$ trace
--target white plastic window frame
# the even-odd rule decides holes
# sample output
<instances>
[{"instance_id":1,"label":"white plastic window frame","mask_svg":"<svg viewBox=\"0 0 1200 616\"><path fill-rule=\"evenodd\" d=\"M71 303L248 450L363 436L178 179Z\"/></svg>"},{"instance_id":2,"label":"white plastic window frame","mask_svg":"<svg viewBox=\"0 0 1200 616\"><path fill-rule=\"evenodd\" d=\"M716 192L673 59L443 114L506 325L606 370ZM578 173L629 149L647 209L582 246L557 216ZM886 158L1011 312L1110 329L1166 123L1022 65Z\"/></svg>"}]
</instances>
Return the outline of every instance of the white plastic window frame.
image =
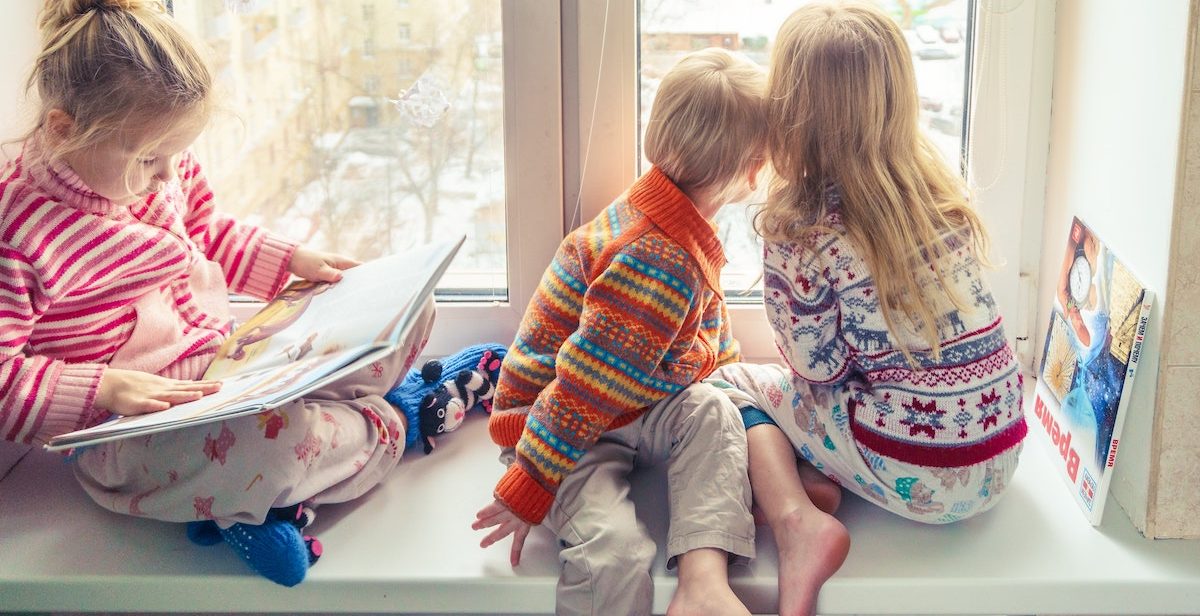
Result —
<instances>
[{"instance_id":1,"label":"white plastic window frame","mask_svg":"<svg viewBox=\"0 0 1200 616\"><path fill-rule=\"evenodd\" d=\"M535 0L502 0L504 88L505 210L507 245L508 300L487 302L455 301L451 295L439 299L437 320L423 354L432 358L447 355L464 346L489 341L506 344L512 341L525 307L562 237L561 202L563 191L561 13L558 3ZM243 320L261 307L260 302L237 305L235 316Z\"/></svg>"},{"instance_id":2,"label":"white plastic window frame","mask_svg":"<svg viewBox=\"0 0 1200 616\"><path fill-rule=\"evenodd\" d=\"M524 310L562 238L563 155L561 10L558 3L541 0L502 0L504 60L504 130L506 197L505 203L508 273L508 302L439 302L437 322L424 354L435 357L449 354L464 346L485 341L511 343Z\"/></svg>"},{"instance_id":3,"label":"white plastic window frame","mask_svg":"<svg viewBox=\"0 0 1200 616\"><path fill-rule=\"evenodd\" d=\"M981 185L974 198L991 232L997 269L991 273L993 290L1008 324L1007 333L1022 355L1028 357L1039 261L1046 153L1048 145L1055 0L976 0L973 80L974 116L968 127L972 179ZM596 215L635 179L637 124L637 0L562 0L564 27L563 62L571 76L564 82L564 134L566 170L563 217L569 228ZM770 360L776 356L774 338L760 304L730 305L734 330L747 360Z\"/></svg>"}]
</instances>

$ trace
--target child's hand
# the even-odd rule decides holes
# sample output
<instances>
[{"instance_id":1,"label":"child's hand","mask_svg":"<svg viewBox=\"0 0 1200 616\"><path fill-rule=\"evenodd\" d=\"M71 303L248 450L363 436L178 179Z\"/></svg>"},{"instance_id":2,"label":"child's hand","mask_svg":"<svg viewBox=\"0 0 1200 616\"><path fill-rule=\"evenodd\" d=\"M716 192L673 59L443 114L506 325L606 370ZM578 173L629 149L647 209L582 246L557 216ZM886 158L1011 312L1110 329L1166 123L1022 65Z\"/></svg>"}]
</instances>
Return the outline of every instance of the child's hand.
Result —
<instances>
[{"instance_id":1,"label":"child's hand","mask_svg":"<svg viewBox=\"0 0 1200 616\"><path fill-rule=\"evenodd\" d=\"M521 519L501 501L495 499L492 503L478 512L476 521L472 523L472 529L477 530L494 527L498 527L487 535L481 542L481 548L486 548L509 535L513 534L513 542L510 555L510 562L513 567L518 565L525 540L533 525Z\"/></svg>"},{"instance_id":2,"label":"child's hand","mask_svg":"<svg viewBox=\"0 0 1200 616\"><path fill-rule=\"evenodd\" d=\"M338 254L313 251L300 247L294 251L288 266L289 272L306 280L314 282L336 282L342 279L341 271L362 264L358 261Z\"/></svg>"},{"instance_id":3,"label":"child's hand","mask_svg":"<svg viewBox=\"0 0 1200 616\"><path fill-rule=\"evenodd\" d=\"M193 401L219 390L221 385L220 381L194 381L170 379L141 371L107 368L101 378L94 403L96 407L122 415L138 415L165 410L174 405Z\"/></svg>"}]
</instances>

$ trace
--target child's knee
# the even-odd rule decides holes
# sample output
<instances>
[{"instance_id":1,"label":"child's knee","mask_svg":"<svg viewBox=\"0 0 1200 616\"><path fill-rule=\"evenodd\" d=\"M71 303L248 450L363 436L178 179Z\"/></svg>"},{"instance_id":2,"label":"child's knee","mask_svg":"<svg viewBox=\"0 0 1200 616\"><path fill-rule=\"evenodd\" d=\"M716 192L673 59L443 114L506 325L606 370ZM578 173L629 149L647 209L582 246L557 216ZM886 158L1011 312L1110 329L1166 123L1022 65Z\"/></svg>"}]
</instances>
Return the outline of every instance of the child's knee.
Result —
<instances>
[{"instance_id":1,"label":"child's knee","mask_svg":"<svg viewBox=\"0 0 1200 616\"><path fill-rule=\"evenodd\" d=\"M560 533L559 541L560 555L564 562L587 562L587 567L600 577L609 577L626 572L647 571L653 563L657 546L638 523L596 525L589 528L572 525L569 532Z\"/></svg>"}]
</instances>

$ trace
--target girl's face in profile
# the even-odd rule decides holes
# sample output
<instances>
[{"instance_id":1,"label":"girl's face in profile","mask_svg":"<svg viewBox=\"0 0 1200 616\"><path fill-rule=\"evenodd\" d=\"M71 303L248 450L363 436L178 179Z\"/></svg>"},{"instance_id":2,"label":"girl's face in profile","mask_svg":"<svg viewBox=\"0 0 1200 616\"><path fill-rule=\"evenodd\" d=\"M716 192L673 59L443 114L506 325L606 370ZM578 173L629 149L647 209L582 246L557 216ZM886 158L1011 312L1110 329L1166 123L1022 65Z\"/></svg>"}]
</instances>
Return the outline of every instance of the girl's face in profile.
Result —
<instances>
[{"instance_id":1,"label":"girl's face in profile","mask_svg":"<svg viewBox=\"0 0 1200 616\"><path fill-rule=\"evenodd\" d=\"M126 203L140 199L157 190L175 178L179 155L194 142L206 124L206 117L201 112L184 116L163 128L161 123L151 122L148 126L122 129L84 149L64 154L62 158L91 190L114 203Z\"/></svg>"}]
</instances>

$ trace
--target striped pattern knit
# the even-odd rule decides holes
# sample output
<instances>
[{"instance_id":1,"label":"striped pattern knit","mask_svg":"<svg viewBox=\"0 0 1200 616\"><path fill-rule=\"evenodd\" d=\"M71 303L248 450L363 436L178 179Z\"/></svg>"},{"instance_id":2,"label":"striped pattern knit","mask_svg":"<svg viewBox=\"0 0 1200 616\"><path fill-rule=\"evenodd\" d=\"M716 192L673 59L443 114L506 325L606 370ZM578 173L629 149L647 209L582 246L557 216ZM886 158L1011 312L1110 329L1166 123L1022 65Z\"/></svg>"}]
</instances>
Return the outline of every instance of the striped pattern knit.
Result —
<instances>
[{"instance_id":1,"label":"striped pattern knit","mask_svg":"<svg viewBox=\"0 0 1200 616\"><path fill-rule=\"evenodd\" d=\"M189 153L180 157L177 178L143 200L119 206L91 191L66 165L46 165L35 140L0 171L0 438L21 443L44 442L47 438L102 421L108 414L92 406L102 372L136 330L154 332L142 342L156 363L138 368L175 378L199 378L230 330L228 290L267 299L278 291L288 277L287 267L295 246L260 230L214 212L211 192L198 163ZM218 264L225 275L205 276L210 261Z\"/></svg>"},{"instance_id":2,"label":"striped pattern knit","mask_svg":"<svg viewBox=\"0 0 1200 616\"><path fill-rule=\"evenodd\" d=\"M852 432L859 443L878 453L909 463L931 467L958 467L985 461L1019 444L1028 431L1022 413L1022 378L1015 356L1004 335L1002 321L972 248L960 239L950 239L937 264L945 281L965 306L963 310L951 308L940 325L940 359L935 359L909 325L895 335L885 325L871 272L855 246L848 241L836 210L824 223L835 233L820 232L806 249L795 243L768 243L765 249L765 302L780 351L798 381L830 388L833 398L849 412ZM927 350L913 354L921 367L915 371L901 354L900 348ZM931 271L922 281L930 290L938 284Z\"/></svg>"},{"instance_id":3,"label":"striped pattern knit","mask_svg":"<svg viewBox=\"0 0 1200 616\"><path fill-rule=\"evenodd\" d=\"M523 519L536 525L544 518L564 477L602 433L633 421L651 406L709 375L719 365L738 360L741 352L733 339L718 276L725 259L713 225L702 217L690 200L656 167L593 220L571 233L562 243L528 307L515 340L503 363L490 424L491 437L502 446L515 448L517 457L497 486L494 495Z\"/></svg>"}]
</instances>

